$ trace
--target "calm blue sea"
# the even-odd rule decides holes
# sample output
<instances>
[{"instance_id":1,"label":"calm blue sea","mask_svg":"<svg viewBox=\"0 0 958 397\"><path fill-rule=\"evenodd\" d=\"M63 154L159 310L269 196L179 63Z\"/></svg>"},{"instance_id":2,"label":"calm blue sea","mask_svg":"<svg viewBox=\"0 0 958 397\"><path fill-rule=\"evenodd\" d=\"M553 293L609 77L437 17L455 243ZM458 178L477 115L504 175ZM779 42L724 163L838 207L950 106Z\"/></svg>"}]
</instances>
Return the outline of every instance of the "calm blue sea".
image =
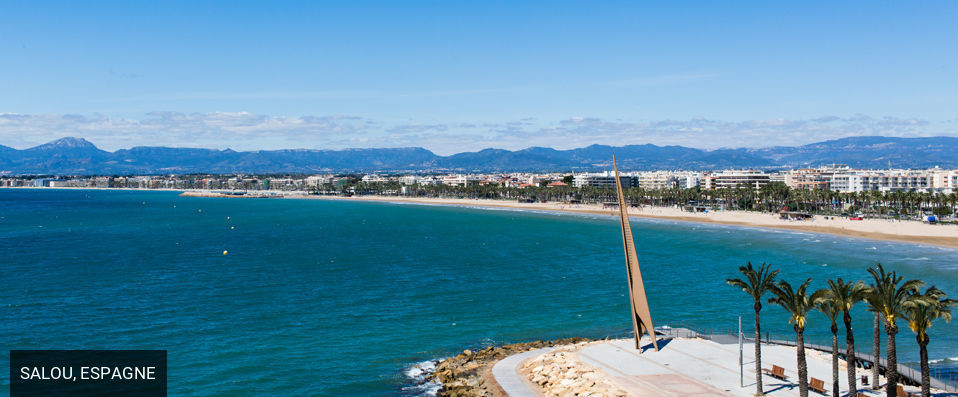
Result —
<instances>
[{"instance_id":1,"label":"calm blue sea","mask_svg":"<svg viewBox=\"0 0 958 397\"><path fill-rule=\"evenodd\" d=\"M414 393L405 372L414 364L477 346L573 336L598 337L623 333L631 328L619 227L615 218L456 207L318 200L184 198L169 192L0 189L0 308L0 374L9 374L9 349L168 349L170 394L181 396L236 395L390 395ZM826 278L865 279L865 268L880 262L908 277L921 278L958 297L958 250L772 230L640 219L632 224L655 322L732 329L742 315L744 324L751 324L751 304L744 294L723 282L747 261L772 263L783 270L781 276L798 284L810 276L820 288ZM932 326L931 358L958 360L958 322ZM785 336L792 332L781 309L766 304L763 328ZM870 351L871 317L860 306L853 315L860 350ZM902 322L898 343L901 361L917 361L915 338ZM830 343L825 318L814 315L807 331L812 342ZM9 394L9 379L4 375L0 390Z\"/></svg>"}]
</instances>

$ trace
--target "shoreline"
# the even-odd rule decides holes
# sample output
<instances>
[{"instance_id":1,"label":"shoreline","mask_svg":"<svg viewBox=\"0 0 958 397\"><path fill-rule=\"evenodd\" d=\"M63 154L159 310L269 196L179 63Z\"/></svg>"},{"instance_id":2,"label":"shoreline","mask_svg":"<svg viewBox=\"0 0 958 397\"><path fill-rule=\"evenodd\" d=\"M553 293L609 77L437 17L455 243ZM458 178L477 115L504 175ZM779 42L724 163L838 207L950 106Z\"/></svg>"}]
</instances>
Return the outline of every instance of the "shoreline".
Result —
<instances>
[{"instance_id":1,"label":"shoreline","mask_svg":"<svg viewBox=\"0 0 958 397\"><path fill-rule=\"evenodd\" d=\"M933 225L911 220L898 221L879 219L867 219L854 221L844 218L815 215L809 220L797 221L780 220L776 214L746 211L723 211L704 213L692 213L670 207L643 207L628 209L630 218L640 218L761 228L834 235L845 237L928 245L958 250L958 225ZM272 198L318 200L341 200L472 207L477 208L496 208L516 210L557 212L584 215L618 216L617 209L604 208L598 204L565 204L556 202L540 203L520 203L513 201L486 199L423 198L419 197L384 196L317 196L299 193L268 191L249 191L247 196L236 196L217 193L209 190L153 189L47 187L18 187L13 189L113 190L156 191L181 192L180 196L191 197L253 198Z\"/></svg>"},{"instance_id":2,"label":"shoreline","mask_svg":"<svg viewBox=\"0 0 958 397\"><path fill-rule=\"evenodd\" d=\"M848 219L832 217L826 221L824 216L814 215L811 220L799 221L781 221L777 214L743 211L723 211L707 213L692 213L670 207L645 207L641 208L629 208L629 217L640 218L761 228L834 235L846 237L929 245L958 250L958 225L933 225L911 220L900 221L873 219L854 221ZM597 204L529 203L487 199L465 199L377 196L357 196L351 197L278 194L274 198L365 201L412 204L459 206L482 208L497 208L517 210L556 212L585 215L619 216L616 209L603 208ZM187 191L180 195L191 197L216 197L239 198L243 196L219 195L196 191ZM890 234L886 230L895 231Z\"/></svg>"}]
</instances>

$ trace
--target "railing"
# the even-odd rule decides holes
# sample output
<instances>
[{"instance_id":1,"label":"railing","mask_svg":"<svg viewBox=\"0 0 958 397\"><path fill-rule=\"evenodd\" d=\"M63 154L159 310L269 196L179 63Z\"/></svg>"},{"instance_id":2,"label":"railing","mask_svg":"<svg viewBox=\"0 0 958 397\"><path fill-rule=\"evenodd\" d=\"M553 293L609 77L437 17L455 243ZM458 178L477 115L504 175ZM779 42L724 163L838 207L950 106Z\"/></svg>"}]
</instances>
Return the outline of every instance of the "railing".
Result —
<instances>
[{"instance_id":1,"label":"railing","mask_svg":"<svg viewBox=\"0 0 958 397\"><path fill-rule=\"evenodd\" d=\"M699 337L711 340L721 336L725 337L730 336L738 338L738 329L719 327L701 327L694 323L685 321L681 321L656 328L656 333L663 336L680 337ZM948 392L958 392L958 369L943 372L941 368L930 367L931 387ZM830 336L824 342L817 337L804 336L804 348L830 353L832 352L832 342ZM920 369L916 369L902 364L898 364L898 371L899 375L915 385L920 385L921 379ZM774 335L765 332L764 343L790 346L796 346L794 335ZM859 367L869 369L877 361L871 354L856 352L855 356ZM882 372L887 366L887 359L879 357L877 362ZM743 341L754 344L754 336L743 335ZM630 338L634 336L631 331L620 336ZM839 356L845 358L846 354L840 347Z\"/></svg>"}]
</instances>

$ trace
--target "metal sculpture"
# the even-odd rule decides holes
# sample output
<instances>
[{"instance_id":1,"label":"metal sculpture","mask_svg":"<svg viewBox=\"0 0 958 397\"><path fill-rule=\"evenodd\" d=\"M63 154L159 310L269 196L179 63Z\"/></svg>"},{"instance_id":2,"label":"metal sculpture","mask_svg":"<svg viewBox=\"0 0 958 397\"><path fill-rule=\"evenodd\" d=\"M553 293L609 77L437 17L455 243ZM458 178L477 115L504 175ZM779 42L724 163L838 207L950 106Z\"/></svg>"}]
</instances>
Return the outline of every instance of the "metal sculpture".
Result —
<instances>
[{"instance_id":1,"label":"metal sculpture","mask_svg":"<svg viewBox=\"0 0 958 397\"><path fill-rule=\"evenodd\" d=\"M641 351L640 339L646 331L650 335L655 351L659 350L649 307L641 274L632 234L621 181L615 158L613 155L613 162L623 240L628 277L630 302L636 349Z\"/></svg>"}]
</instances>

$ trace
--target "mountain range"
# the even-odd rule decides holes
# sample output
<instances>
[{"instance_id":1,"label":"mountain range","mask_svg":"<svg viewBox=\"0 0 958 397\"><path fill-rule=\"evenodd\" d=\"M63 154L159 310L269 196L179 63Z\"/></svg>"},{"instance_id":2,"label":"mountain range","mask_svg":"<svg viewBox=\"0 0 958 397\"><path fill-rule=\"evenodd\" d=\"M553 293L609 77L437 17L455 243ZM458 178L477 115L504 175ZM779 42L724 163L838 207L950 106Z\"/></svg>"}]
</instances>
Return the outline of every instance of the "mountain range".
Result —
<instances>
[{"instance_id":1,"label":"mountain range","mask_svg":"<svg viewBox=\"0 0 958 397\"><path fill-rule=\"evenodd\" d=\"M233 174L415 171L424 172L547 171L588 171L609 169L614 154L623 170L681 169L692 170L743 168L769 169L816 166L836 163L858 168L927 168L931 167L958 168L958 137L903 138L868 136L846 138L790 147L749 148L705 150L681 146L631 145L618 147L599 145L567 150L533 147L516 151L491 149L441 156L422 148L378 148L331 150L293 149L289 150L243 151L189 148L151 147L143 146L109 152L100 149L86 139L67 137L27 149L20 150L0 145L0 175L78 175L206 173Z\"/></svg>"}]
</instances>

